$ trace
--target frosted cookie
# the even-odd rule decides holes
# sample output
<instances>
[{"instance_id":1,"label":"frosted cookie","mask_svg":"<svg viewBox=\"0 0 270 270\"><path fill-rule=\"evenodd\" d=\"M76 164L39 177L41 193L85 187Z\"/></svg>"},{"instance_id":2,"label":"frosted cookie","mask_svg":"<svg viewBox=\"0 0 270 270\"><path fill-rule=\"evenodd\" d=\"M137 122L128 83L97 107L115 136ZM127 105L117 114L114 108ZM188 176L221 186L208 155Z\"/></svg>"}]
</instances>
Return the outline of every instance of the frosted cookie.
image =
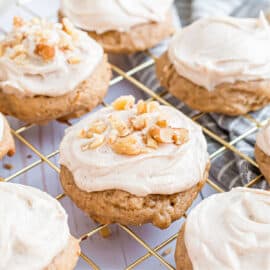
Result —
<instances>
[{"instance_id":1,"label":"frosted cookie","mask_svg":"<svg viewBox=\"0 0 270 270\"><path fill-rule=\"evenodd\" d=\"M10 128L8 123L4 116L0 113L0 159L2 159L6 154L10 156L12 156L15 152L15 144L13 138L11 134Z\"/></svg>"},{"instance_id":2,"label":"frosted cookie","mask_svg":"<svg viewBox=\"0 0 270 270\"><path fill-rule=\"evenodd\" d=\"M156 102L145 102L141 100L135 105L133 96L124 96L119 98L110 106L92 114L74 126L68 129L60 145L61 182L66 194L84 211L90 215L93 219L103 224L116 223L138 225L146 223L151 223L161 228L166 228L175 220L182 216L195 198L207 179L209 168L209 157L207 151L206 141L199 126L175 109L160 105Z\"/></svg>"},{"instance_id":3,"label":"frosted cookie","mask_svg":"<svg viewBox=\"0 0 270 270\"><path fill-rule=\"evenodd\" d=\"M257 110L270 103L270 30L269 25L262 13L259 18L255 19L225 17L209 18L205 18L197 21L179 31L172 40L167 51L157 60L156 67L157 75L162 85L172 94L194 109L205 112L212 112L223 113L229 115L241 115L251 111Z\"/></svg>"},{"instance_id":4,"label":"frosted cookie","mask_svg":"<svg viewBox=\"0 0 270 270\"><path fill-rule=\"evenodd\" d=\"M15 16L13 30L4 37L0 44L0 111L6 114L11 115L29 123L40 123L47 122L54 119L67 119L79 116L88 112L95 107L101 102L107 91L111 74L110 68L101 46L82 31L76 30L66 19L60 24L56 24L36 19L26 22Z\"/></svg>"},{"instance_id":5,"label":"frosted cookie","mask_svg":"<svg viewBox=\"0 0 270 270\"><path fill-rule=\"evenodd\" d=\"M214 195L204 200L192 210L180 232L177 240L175 257L177 270L241 270L239 269L252 270L257 269L259 270L270 269L270 260L269 256L270 248L270 192L260 190L243 188L236 188L229 192Z\"/></svg>"},{"instance_id":6,"label":"frosted cookie","mask_svg":"<svg viewBox=\"0 0 270 270\"><path fill-rule=\"evenodd\" d=\"M59 13L60 20L64 15L78 27L88 32L90 36L97 40L103 47L107 53L131 53L146 50L158 44L159 42L168 37L173 33L173 22L170 10L171 11L173 0L98 0L85 0L81 1L71 0L62 0Z\"/></svg>"},{"instance_id":7,"label":"frosted cookie","mask_svg":"<svg viewBox=\"0 0 270 270\"><path fill-rule=\"evenodd\" d=\"M255 149L255 157L261 171L269 183L270 183L270 122L267 122L269 123L265 126L258 132L256 140Z\"/></svg>"},{"instance_id":8,"label":"frosted cookie","mask_svg":"<svg viewBox=\"0 0 270 270\"><path fill-rule=\"evenodd\" d=\"M30 187L17 184L5 183L0 183L0 217L1 221L0 226L0 249L1 255L0 266L0 270L72 270L76 265L80 251L78 240L71 236L67 222L67 215L59 202L40 190Z\"/></svg>"}]
</instances>

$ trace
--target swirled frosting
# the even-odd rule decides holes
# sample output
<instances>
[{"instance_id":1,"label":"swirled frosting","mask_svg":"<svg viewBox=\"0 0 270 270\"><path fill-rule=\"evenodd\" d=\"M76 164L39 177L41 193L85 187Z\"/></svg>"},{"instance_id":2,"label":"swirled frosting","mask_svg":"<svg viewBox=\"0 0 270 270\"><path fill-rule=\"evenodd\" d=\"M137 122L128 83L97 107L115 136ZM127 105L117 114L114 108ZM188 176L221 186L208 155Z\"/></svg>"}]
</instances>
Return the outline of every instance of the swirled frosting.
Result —
<instances>
[{"instance_id":1,"label":"swirled frosting","mask_svg":"<svg viewBox=\"0 0 270 270\"><path fill-rule=\"evenodd\" d=\"M263 152L270 156L270 122L268 122L265 126L261 128L257 134L256 143Z\"/></svg>"},{"instance_id":2,"label":"swirled frosting","mask_svg":"<svg viewBox=\"0 0 270 270\"><path fill-rule=\"evenodd\" d=\"M92 0L84 0L80 1L72 0L62 0L60 9L64 16L68 17L76 26L88 31L94 31L100 34L112 30L123 32L129 31L134 26L150 22L158 22L163 21L172 5L173 0L98 0L100 1Z\"/></svg>"},{"instance_id":3,"label":"swirled frosting","mask_svg":"<svg viewBox=\"0 0 270 270\"><path fill-rule=\"evenodd\" d=\"M64 210L58 202L47 194L36 189L18 184L4 183L0 183L0 251L1 255L0 266L0 270L42 270L46 268L59 253L61 253L66 246L70 235L67 223L67 216Z\"/></svg>"},{"instance_id":4,"label":"swirled frosting","mask_svg":"<svg viewBox=\"0 0 270 270\"><path fill-rule=\"evenodd\" d=\"M85 33L75 29L71 23L64 19L62 24L56 23L52 23L36 19L26 22L19 18L15 17L13 30L9 33L4 38L0 43L0 89L8 94L15 94L25 96L32 96L41 95L54 97L63 95L74 90L82 81L89 77L95 68L100 62L103 56L103 51L100 45L99 45Z\"/></svg>"},{"instance_id":5,"label":"swirled frosting","mask_svg":"<svg viewBox=\"0 0 270 270\"><path fill-rule=\"evenodd\" d=\"M259 18L255 19L225 17L213 18L204 18L181 30L175 35L169 47L169 59L173 64L178 74L186 78L196 84L202 86L212 92L217 85L224 83L233 83L237 81L248 81L270 79L270 30L269 25L262 13Z\"/></svg>"},{"instance_id":6,"label":"swirled frosting","mask_svg":"<svg viewBox=\"0 0 270 270\"><path fill-rule=\"evenodd\" d=\"M184 238L189 257L192 263L194 270L243 270L252 270L257 269L259 270L270 269L270 259L269 255L270 249L270 192L260 190L243 188L236 188L229 192L221 194L214 195L206 199L193 209L189 215L186 222Z\"/></svg>"},{"instance_id":7,"label":"swirled frosting","mask_svg":"<svg viewBox=\"0 0 270 270\"><path fill-rule=\"evenodd\" d=\"M0 141L2 141L4 132L4 119L2 114L0 112Z\"/></svg>"},{"instance_id":8,"label":"swirled frosting","mask_svg":"<svg viewBox=\"0 0 270 270\"><path fill-rule=\"evenodd\" d=\"M100 110L92 114L74 126L68 129L60 146L60 164L64 165L72 172L76 185L81 189L89 192L113 189L123 190L138 196L145 196L149 194L171 194L189 189L203 179L206 167L209 157L207 151L206 141L202 133L201 128L194 123L180 112L173 108L165 106L158 107L158 111L143 114L138 116L136 104L124 110L117 110L112 106ZM97 148L82 150L92 139L88 139L79 135L82 130L88 130L96 121L105 123L107 127L105 133L113 133L109 119L116 119L129 126L130 120L137 116L139 120L142 117L146 119L147 125L131 134L131 138L125 135L120 142L111 145L106 141ZM181 144L169 143L158 143L158 145L151 141L151 145L139 152L141 145L142 138L147 137L154 124L159 116L166 120L168 126L173 127L187 135ZM136 145L133 140L138 141ZM169 131L165 128L161 133L165 130ZM97 137L98 141L101 137Z\"/></svg>"}]
</instances>

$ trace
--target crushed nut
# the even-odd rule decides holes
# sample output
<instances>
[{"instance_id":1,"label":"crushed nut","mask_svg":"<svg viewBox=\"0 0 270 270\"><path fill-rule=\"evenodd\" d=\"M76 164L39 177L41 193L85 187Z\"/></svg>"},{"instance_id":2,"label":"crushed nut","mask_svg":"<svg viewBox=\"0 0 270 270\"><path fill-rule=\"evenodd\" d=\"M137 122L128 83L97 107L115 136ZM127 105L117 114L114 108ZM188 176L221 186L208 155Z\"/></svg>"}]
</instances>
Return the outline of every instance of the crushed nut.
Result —
<instances>
[{"instance_id":1,"label":"crushed nut","mask_svg":"<svg viewBox=\"0 0 270 270\"><path fill-rule=\"evenodd\" d=\"M149 133L146 135L146 142L145 142L147 146L148 147L153 149L157 149L158 148L158 144L156 140L153 139Z\"/></svg>"},{"instance_id":2,"label":"crushed nut","mask_svg":"<svg viewBox=\"0 0 270 270\"><path fill-rule=\"evenodd\" d=\"M95 121L89 129L88 131L91 131L89 132L100 134L104 132L107 128L107 127L106 123L102 120L99 120Z\"/></svg>"},{"instance_id":3,"label":"crushed nut","mask_svg":"<svg viewBox=\"0 0 270 270\"><path fill-rule=\"evenodd\" d=\"M120 137L124 137L130 134L131 132L131 131L127 124L123 121L114 116L111 116L109 119L112 127L113 129L117 130L118 134Z\"/></svg>"},{"instance_id":4,"label":"crushed nut","mask_svg":"<svg viewBox=\"0 0 270 270\"><path fill-rule=\"evenodd\" d=\"M24 25L24 22L22 18L17 16L14 16L13 21L13 26L17 28L18 28Z\"/></svg>"},{"instance_id":5,"label":"crushed nut","mask_svg":"<svg viewBox=\"0 0 270 270\"><path fill-rule=\"evenodd\" d=\"M82 129L79 135L80 139L81 138L89 139L93 137L93 133L90 131L89 130L87 131L83 129L83 131Z\"/></svg>"},{"instance_id":6,"label":"crushed nut","mask_svg":"<svg viewBox=\"0 0 270 270\"><path fill-rule=\"evenodd\" d=\"M63 30L65 32L72 37L73 40L76 40L78 37L78 35L75 28L70 21L66 18L65 18L62 20Z\"/></svg>"},{"instance_id":7,"label":"crushed nut","mask_svg":"<svg viewBox=\"0 0 270 270\"><path fill-rule=\"evenodd\" d=\"M168 125L167 120L159 119L158 119L156 123L159 127L164 128L166 128Z\"/></svg>"},{"instance_id":8,"label":"crushed nut","mask_svg":"<svg viewBox=\"0 0 270 270\"><path fill-rule=\"evenodd\" d=\"M95 133L94 138L93 142L89 145L90 150L91 149L95 149L103 144L105 140L105 136L102 134L96 135Z\"/></svg>"},{"instance_id":9,"label":"crushed nut","mask_svg":"<svg viewBox=\"0 0 270 270\"><path fill-rule=\"evenodd\" d=\"M13 169L13 165L8 163L4 163L6 164L3 164L4 169L9 170Z\"/></svg>"},{"instance_id":10,"label":"crushed nut","mask_svg":"<svg viewBox=\"0 0 270 270\"><path fill-rule=\"evenodd\" d=\"M70 64L76 64L80 63L80 58L76 57L72 57L68 58L67 62Z\"/></svg>"},{"instance_id":11,"label":"crushed nut","mask_svg":"<svg viewBox=\"0 0 270 270\"><path fill-rule=\"evenodd\" d=\"M145 128L146 126L146 119L143 117L138 116L138 117L131 118L130 121L132 125L133 129L139 131Z\"/></svg>"},{"instance_id":12,"label":"crushed nut","mask_svg":"<svg viewBox=\"0 0 270 270\"><path fill-rule=\"evenodd\" d=\"M143 114L147 112L146 102L142 101L144 100L139 100L137 104L137 113L138 115Z\"/></svg>"},{"instance_id":13,"label":"crushed nut","mask_svg":"<svg viewBox=\"0 0 270 270\"><path fill-rule=\"evenodd\" d=\"M114 143L112 144L111 145L112 150L119 154L128 155L137 155L141 153L141 149L142 149L141 145L140 145L138 140L134 134L132 134L125 137L118 137Z\"/></svg>"},{"instance_id":14,"label":"crushed nut","mask_svg":"<svg viewBox=\"0 0 270 270\"><path fill-rule=\"evenodd\" d=\"M114 129L110 132L110 133L108 137L108 143L111 144L115 143L116 139L117 141L118 135L118 131Z\"/></svg>"},{"instance_id":15,"label":"crushed nut","mask_svg":"<svg viewBox=\"0 0 270 270\"><path fill-rule=\"evenodd\" d=\"M156 126L152 128L151 128L149 132L153 139L160 143L174 143L178 145L180 145L184 143L188 140L188 132L186 129L180 128L171 128L169 127L165 128L161 128Z\"/></svg>"},{"instance_id":16,"label":"crushed nut","mask_svg":"<svg viewBox=\"0 0 270 270\"><path fill-rule=\"evenodd\" d=\"M133 107L135 102L135 98L133 96L129 95L130 96L122 96L117 99L112 103L112 107L116 110L125 110L129 109Z\"/></svg>"},{"instance_id":17,"label":"crushed nut","mask_svg":"<svg viewBox=\"0 0 270 270\"><path fill-rule=\"evenodd\" d=\"M48 61L53 59L55 55L55 49L54 47L50 45L44 44L38 43L40 44L37 44L34 52L38 55L42 57L44 59L42 60Z\"/></svg>"}]
</instances>

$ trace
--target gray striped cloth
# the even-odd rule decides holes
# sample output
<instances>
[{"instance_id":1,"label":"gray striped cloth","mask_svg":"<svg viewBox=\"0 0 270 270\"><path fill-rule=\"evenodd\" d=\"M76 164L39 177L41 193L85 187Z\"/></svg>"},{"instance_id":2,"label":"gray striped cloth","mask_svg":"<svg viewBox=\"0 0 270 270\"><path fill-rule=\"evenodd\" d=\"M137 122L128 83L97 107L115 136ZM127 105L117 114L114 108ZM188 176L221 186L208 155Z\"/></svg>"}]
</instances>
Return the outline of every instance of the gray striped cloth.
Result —
<instances>
[{"instance_id":1,"label":"gray striped cloth","mask_svg":"<svg viewBox=\"0 0 270 270\"><path fill-rule=\"evenodd\" d=\"M257 17L261 10L267 13L270 9L270 0L195 0L191 1L187 0L178 0L175 4L178 15L175 15L176 25L187 25L199 18L214 15L228 15L240 17ZM245 185L247 183L259 174L259 170L244 159L230 151L227 150L212 159L212 165L210 173L210 179L217 183L221 187L227 191L233 187ZM229 117L219 114L209 113L200 118L198 122L210 130L217 134L226 141L232 141L242 134L255 127L254 123L244 117ZM136 75L139 80L156 92L160 93L164 91L160 85L155 75L154 67L151 67ZM254 159L254 148L256 131L237 143L236 142L235 147L248 156ZM189 116L194 116L197 112L192 110L183 103L167 93L164 98L183 112ZM250 114L258 121L263 121L270 118L270 105L259 111ZM126 57L130 65L135 66L146 60L145 54L138 53L138 54ZM213 153L222 146L211 138L207 137L208 143L208 150L210 154ZM155 55L159 55L166 50L168 41L166 41L151 51ZM268 188L266 181L260 181L256 186L262 188Z\"/></svg>"}]
</instances>

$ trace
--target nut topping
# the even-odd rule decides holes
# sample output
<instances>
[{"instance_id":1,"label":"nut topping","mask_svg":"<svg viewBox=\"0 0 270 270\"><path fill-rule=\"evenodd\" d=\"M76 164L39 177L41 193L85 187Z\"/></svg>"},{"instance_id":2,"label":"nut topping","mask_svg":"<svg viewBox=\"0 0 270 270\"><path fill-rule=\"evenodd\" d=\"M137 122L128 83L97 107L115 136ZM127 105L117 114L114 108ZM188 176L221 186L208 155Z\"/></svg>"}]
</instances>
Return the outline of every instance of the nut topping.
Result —
<instances>
[{"instance_id":1,"label":"nut topping","mask_svg":"<svg viewBox=\"0 0 270 270\"><path fill-rule=\"evenodd\" d=\"M52 46L45 44L37 44L34 52L38 55L42 57L44 59L42 60L48 61L53 59L55 55L55 48Z\"/></svg>"},{"instance_id":2,"label":"nut topping","mask_svg":"<svg viewBox=\"0 0 270 270\"><path fill-rule=\"evenodd\" d=\"M81 132L80 137L91 140L88 144L82 146L82 150L94 149L102 145L105 141L113 151L118 154L128 155L132 156L150 152L158 148L162 144L168 144L181 145L187 142L189 138L189 133L187 129L170 127L167 119L162 118L159 103L152 101L151 102L139 101L137 105L134 105L134 99L131 95L118 98L112 105L112 109L116 110L108 116L108 121L102 120L94 121L87 131L83 130ZM116 112L115 111L123 111L126 110L129 112Z\"/></svg>"}]
</instances>

